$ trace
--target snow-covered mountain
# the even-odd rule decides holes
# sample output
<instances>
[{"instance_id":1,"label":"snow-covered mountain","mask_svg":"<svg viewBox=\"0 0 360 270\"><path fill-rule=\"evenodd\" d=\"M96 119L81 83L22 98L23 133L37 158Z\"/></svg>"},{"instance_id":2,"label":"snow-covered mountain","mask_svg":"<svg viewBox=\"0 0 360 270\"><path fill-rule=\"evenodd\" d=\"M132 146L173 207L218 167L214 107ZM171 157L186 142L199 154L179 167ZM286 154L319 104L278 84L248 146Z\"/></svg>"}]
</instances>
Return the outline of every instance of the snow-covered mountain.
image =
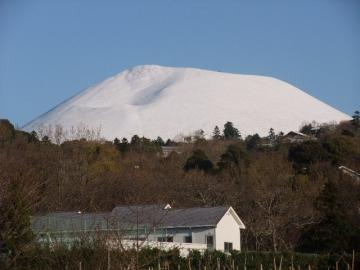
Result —
<instances>
[{"instance_id":1,"label":"snow-covered mountain","mask_svg":"<svg viewBox=\"0 0 360 270\"><path fill-rule=\"evenodd\" d=\"M91 128L97 128L101 126L101 136L113 141L115 137L125 137L129 138L135 134L151 138L159 136L172 139L180 134L188 135L201 128L209 138L216 124L221 128L225 122L230 121L239 129L242 135L254 134L267 135L270 128L274 128L276 132L283 131L298 130L300 125L306 122L315 121L321 123L325 122L347 120L349 116L318 100L286 82L274 78L261 76L233 74L190 68L177 68L152 65L143 65L126 70L95 85L70 98L26 125L23 129L28 131L37 130L41 127L59 124L66 130L83 124Z\"/></svg>"}]
</instances>

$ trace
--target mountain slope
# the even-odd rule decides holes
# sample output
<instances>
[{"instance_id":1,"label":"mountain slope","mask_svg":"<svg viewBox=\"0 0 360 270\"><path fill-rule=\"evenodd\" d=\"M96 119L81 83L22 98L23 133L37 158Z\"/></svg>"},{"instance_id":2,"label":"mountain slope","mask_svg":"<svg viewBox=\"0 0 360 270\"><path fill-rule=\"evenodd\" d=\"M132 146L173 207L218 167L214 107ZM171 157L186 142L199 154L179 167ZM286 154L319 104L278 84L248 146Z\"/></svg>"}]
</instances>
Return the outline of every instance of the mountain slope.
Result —
<instances>
[{"instance_id":1,"label":"mountain slope","mask_svg":"<svg viewBox=\"0 0 360 270\"><path fill-rule=\"evenodd\" d=\"M216 124L221 128L226 121L232 121L243 135L258 133L265 136L271 127L278 131L284 131L297 130L302 123L314 121L321 122L348 120L349 116L329 106L287 83L274 78L261 76L232 74L189 68L176 68L151 65L145 65L126 70L91 87L62 103L53 109L27 124L23 129L28 131L37 130L42 126L61 124L65 130L82 123L91 128L97 128L101 126L101 135L110 140L116 137L130 137L135 134L151 138L155 138L159 135L164 138L173 138L181 134L187 135L202 128L209 137Z\"/></svg>"}]
</instances>

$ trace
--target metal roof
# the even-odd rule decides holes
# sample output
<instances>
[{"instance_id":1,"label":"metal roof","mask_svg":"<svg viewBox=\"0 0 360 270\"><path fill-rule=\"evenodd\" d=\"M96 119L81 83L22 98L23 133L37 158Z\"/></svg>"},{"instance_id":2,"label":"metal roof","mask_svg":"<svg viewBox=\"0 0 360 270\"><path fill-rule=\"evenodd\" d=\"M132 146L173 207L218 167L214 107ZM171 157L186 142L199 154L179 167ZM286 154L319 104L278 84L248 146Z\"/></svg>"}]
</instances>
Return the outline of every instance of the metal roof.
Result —
<instances>
[{"instance_id":1,"label":"metal roof","mask_svg":"<svg viewBox=\"0 0 360 270\"><path fill-rule=\"evenodd\" d=\"M125 229L134 229L136 226L140 228L169 228L192 227L214 227L230 208L222 206L216 207L175 208L164 207L166 205L145 205L143 206L120 206L116 207L109 213L88 213L68 212L52 213L42 216L36 216L32 217L32 227L35 232L42 232L49 231L53 232L70 231L87 231L96 230Z\"/></svg>"},{"instance_id":2,"label":"metal roof","mask_svg":"<svg viewBox=\"0 0 360 270\"><path fill-rule=\"evenodd\" d=\"M46 215L40 216L33 216L31 219L31 223L32 229L36 232L44 232L49 231L54 232L71 231L75 232L80 231L93 231L108 228L108 219L109 213L86 213L86 214L75 212L54 212Z\"/></svg>"},{"instance_id":3,"label":"metal roof","mask_svg":"<svg viewBox=\"0 0 360 270\"><path fill-rule=\"evenodd\" d=\"M163 206L155 205L150 205L148 206L127 206L115 207L111 214L113 218L120 220L122 223L135 224L141 223L156 227L188 227L211 226L215 226L223 216L229 208L221 206L217 207L207 207L185 208L170 208L165 210Z\"/></svg>"}]
</instances>

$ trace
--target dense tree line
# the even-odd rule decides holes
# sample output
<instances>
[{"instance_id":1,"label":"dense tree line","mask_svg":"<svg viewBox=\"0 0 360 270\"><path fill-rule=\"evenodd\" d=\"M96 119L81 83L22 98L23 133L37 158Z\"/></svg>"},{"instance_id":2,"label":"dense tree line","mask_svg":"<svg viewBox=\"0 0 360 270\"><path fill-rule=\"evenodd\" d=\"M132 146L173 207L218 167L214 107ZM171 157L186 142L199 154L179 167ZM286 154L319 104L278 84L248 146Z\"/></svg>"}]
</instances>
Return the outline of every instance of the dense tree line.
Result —
<instances>
[{"instance_id":1,"label":"dense tree line","mask_svg":"<svg viewBox=\"0 0 360 270\"><path fill-rule=\"evenodd\" d=\"M46 137L17 130L6 120L0 120L0 246L2 254L12 254L14 258L24 251L33 237L28 229L29 215L57 211L80 210L86 212L110 211L115 205L158 203L168 202L177 207L231 205L236 209L247 228L242 236L244 250L326 252L360 250L360 179L342 172L338 167L342 165L360 172L360 126L357 112L353 120L336 125L323 125L314 130L312 124L303 126L302 131L311 135L311 139L300 143L286 143L283 134L270 129L268 137L261 137L257 134L242 139L239 130L230 122L226 122L222 134L216 126L212 139L206 140L201 136L189 143L177 143L178 151L164 157L161 146L176 144L169 140L165 142L160 137L155 140L133 136L131 140L91 141L84 139L74 140L56 144ZM20 233L24 237L23 242L9 236Z\"/></svg>"}]
</instances>

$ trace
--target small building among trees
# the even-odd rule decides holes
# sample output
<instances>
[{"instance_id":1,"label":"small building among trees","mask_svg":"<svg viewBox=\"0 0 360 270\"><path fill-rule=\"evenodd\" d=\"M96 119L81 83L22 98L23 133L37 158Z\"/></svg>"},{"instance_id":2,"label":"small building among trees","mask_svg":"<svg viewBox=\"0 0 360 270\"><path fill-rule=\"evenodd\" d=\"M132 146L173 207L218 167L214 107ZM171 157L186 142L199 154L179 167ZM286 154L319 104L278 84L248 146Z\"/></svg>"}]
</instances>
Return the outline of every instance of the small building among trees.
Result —
<instances>
[{"instance_id":1,"label":"small building among trees","mask_svg":"<svg viewBox=\"0 0 360 270\"><path fill-rule=\"evenodd\" d=\"M290 132L283 136L282 140L284 141L282 142L295 143L301 143L305 141L306 141L314 139L310 136L299 132L294 131L290 131Z\"/></svg>"},{"instance_id":2,"label":"small building among trees","mask_svg":"<svg viewBox=\"0 0 360 270\"><path fill-rule=\"evenodd\" d=\"M181 152L181 150L179 146L161 146L162 153L163 157L168 157L171 153L175 152L174 153L180 154Z\"/></svg>"},{"instance_id":3,"label":"small building among trees","mask_svg":"<svg viewBox=\"0 0 360 270\"><path fill-rule=\"evenodd\" d=\"M41 216L33 216L32 221L32 228L41 243L64 243L70 246L76 241L87 237L91 240L98 236L105 238L109 246L114 248L149 247L155 247L164 249L179 248L182 255L187 255L189 251L193 249L203 251L207 249L229 252L233 250L241 250L241 230L245 229L245 226L232 207L225 207L221 206L215 207L173 208L168 205L123 206L116 207L109 213L91 213L71 212L51 213Z\"/></svg>"}]
</instances>

